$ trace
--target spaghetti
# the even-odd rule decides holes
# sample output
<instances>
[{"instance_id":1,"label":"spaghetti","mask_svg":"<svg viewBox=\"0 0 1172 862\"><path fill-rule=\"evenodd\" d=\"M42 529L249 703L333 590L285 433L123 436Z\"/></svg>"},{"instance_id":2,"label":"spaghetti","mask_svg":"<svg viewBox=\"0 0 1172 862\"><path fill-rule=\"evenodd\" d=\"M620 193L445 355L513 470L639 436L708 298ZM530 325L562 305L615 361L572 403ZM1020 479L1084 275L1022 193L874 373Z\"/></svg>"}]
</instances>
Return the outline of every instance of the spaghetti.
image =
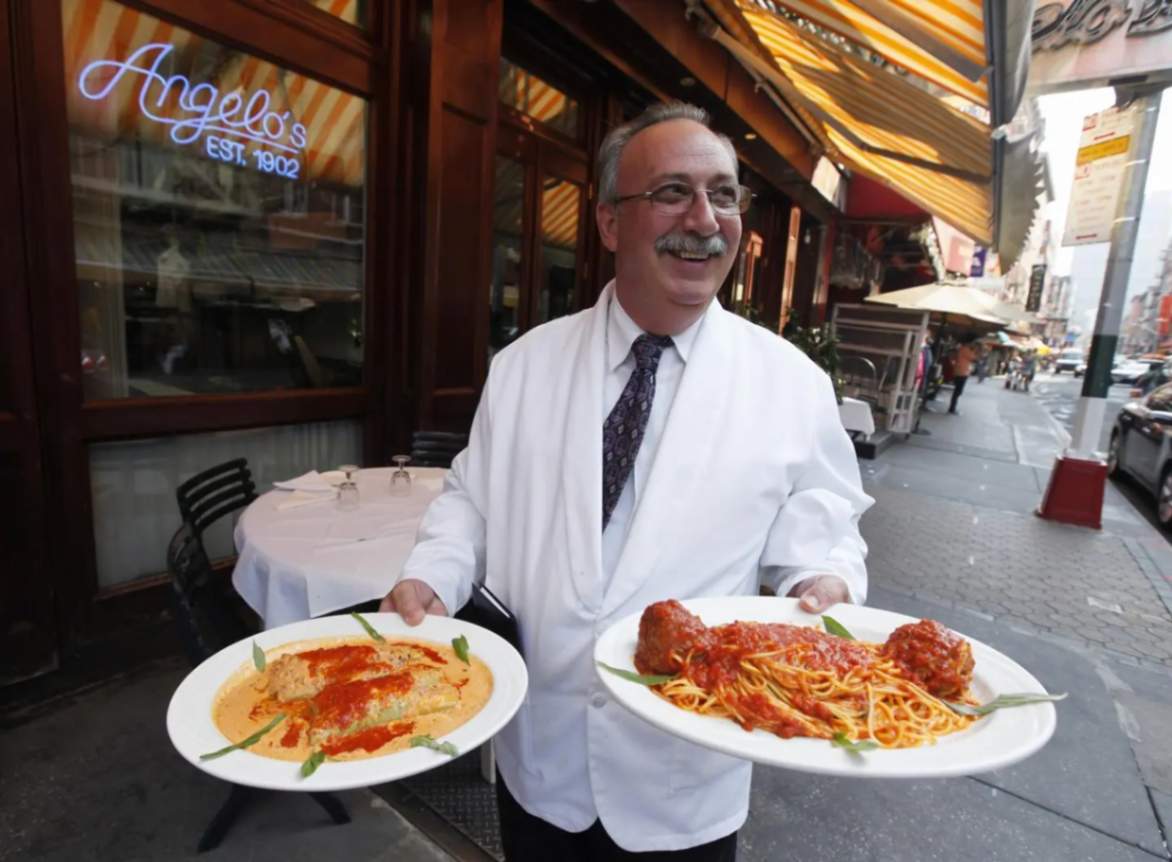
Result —
<instances>
[{"instance_id":1,"label":"spaghetti","mask_svg":"<svg viewBox=\"0 0 1172 862\"><path fill-rule=\"evenodd\" d=\"M640 673L675 675L655 690L679 708L733 720L746 730L762 728L784 738L799 736L830 739L842 734L852 742L871 740L885 748L909 748L933 742L937 737L965 729L975 718L957 714L941 698L974 703L968 693L973 665L970 644L934 621L926 620L900 627L882 644L855 641L794 625L740 622L708 628L676 600L650 604L641 620L635 664Z\"/></svg>"}]
</instances>

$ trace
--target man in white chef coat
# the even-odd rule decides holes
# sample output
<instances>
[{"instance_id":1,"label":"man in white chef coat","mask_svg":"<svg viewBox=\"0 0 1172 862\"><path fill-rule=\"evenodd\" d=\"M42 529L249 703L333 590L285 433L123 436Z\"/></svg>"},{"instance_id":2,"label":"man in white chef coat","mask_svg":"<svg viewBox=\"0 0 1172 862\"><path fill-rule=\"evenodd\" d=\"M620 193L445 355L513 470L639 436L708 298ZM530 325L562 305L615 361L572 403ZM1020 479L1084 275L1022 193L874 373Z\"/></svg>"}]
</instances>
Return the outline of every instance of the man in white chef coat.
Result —
<instances>
[{"instance_id":1,"label":"man in white chef coat","mask_svg":"<svg viewBox=\"0 0 1172 862\"><path fill-rule=\"evenodd\" d=\"M738 183L736 153L729 139L709 131L706 113L692 105L660 104L608 135L599 152L597 221L604 245L615 254L616 275L592 308L539 326L496 355L464 451L454 460L443 494L430 506L402 575L382 604L415 624L427 613L446 614L467 602L474 581L484 582L516 615L531 680L527 699L515 718L496 738L502 833L508 859L592 860L628 857L734 860L737 831L748 814L751 765L654 729L609 699L595 674L592 652L596 639L614 622L665 598L756 594L762 582L814 613L840 601L863 602L866 590L865 551L856 523L872 501L861 489L857 460L840 422L830 379L784 339L724 311L713 299L734 262L751 193Z\"/></svg>"}]
</instances>

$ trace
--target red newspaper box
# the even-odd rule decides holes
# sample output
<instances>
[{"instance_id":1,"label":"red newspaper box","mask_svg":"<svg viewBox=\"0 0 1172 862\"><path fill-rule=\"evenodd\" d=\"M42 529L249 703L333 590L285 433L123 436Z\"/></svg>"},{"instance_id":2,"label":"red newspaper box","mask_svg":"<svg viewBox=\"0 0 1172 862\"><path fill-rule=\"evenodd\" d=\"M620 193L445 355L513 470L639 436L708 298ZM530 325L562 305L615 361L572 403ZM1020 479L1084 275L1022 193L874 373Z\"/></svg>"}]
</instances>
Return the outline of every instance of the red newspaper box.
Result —
<instances>
[{"instance_id":1,"label":"red newspaper box","mask_svg":"<svg viewBox=\"0 0 1172 862\"><path fill-rule=\"evenodd\" d=\"M1097 459L1077 459L1063 455L1057 458L1041 503L1035 514L1043 518L1069 524L1101 529L1101 517L1107 474L1107 463Z\"/></svg>"}]
</instances>

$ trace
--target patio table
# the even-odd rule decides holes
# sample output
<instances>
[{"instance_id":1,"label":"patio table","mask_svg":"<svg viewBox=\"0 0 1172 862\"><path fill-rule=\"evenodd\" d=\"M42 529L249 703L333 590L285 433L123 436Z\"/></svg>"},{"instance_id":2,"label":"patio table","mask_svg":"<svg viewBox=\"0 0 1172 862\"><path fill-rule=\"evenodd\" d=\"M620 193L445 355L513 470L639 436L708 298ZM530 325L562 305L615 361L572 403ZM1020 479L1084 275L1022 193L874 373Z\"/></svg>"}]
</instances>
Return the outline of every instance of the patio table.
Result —
<instances>
[{"instance_id":1,"label":"patio table","mask_svg":"<svg viewBox=\"0 0 1172 862\"><path fill-rule=\"evenodd\" d=\"M322 501L285 509L278 506L291 498L288 491L274 490L264 494L247 507L237 524L234 536L239 557L232 576L232 584L248 605L260 615L267 629L303 620L384 596L397 577L415 541L416 532L426 508L440 493L447 470L440 468L408 468L413 478L409 495L394 496L389 487L393 468L377 468L358 471L359 503L355 510L342 511L333 495L324 493Z\"/></svg>"},{"instance_id":2,"label":"patio table","mask_svg":"<svg viewBox=\"0 0 1172 862\"><path fill-rule=\"evenodd\" d=\"M876 431L871 406L865 401L847 396L843 396L842 401L839 405L840 418L844 427L852 437L860 436L865 440Z\"/></svg>"}]
</instances>

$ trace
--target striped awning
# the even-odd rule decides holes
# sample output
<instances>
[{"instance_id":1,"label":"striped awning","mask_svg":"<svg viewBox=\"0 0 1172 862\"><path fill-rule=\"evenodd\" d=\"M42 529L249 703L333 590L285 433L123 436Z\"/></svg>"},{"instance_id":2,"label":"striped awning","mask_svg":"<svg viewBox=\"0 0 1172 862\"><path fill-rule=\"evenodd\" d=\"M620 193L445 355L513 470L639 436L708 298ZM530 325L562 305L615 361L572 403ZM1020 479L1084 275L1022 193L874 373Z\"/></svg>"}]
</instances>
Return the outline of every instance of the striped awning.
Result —
<instances>
[{"instance_id":1,"label":"striped awning","mask_svg":"<svg viewBox=\"0 0 1172 862\"><path fill-rule=\"evenodd\" d=\"M807 3L774 3L763 0L720 0L718 17L742 37L718 28L713 37L744 63L768 79L791 104L833 160L882 183L980 243L990 246L993 236L993 146L984 108L975 103L966 111L954 104L966 78L913 42L881 41L878 20L864 13L867 1L823 0ZM846 31L842 20L852 20L856 37L867 40L865 47L886 58L900 56L906 65L915 62L926 77L915 84L896 71L874 62L855 46L835 44L795 18L797 5L813 16L839 15L837 33ZM965 15L966 29L954 23L955 34L932 14L938 8L980 9L980 3L967 0L881 4L935 23L934 37L942 42L948 37L958 53L979 27L980 16ZM983 84L969 81L967 98L982 100ZM977 57L976 43L968 45L970 60Z\"/></svg>"},{"instance_id":2,"label":"striped awning","mask_svg":"<svg viewBox=\"0 0 1172 862\"><path fill-rule=\"evenodd\" d=\"M362 185L365 169L365 99L237 51L112 0L67 0L63 4L63 34L67 89L67 107L70 124L105 138L137 138L165 144L170 126L146 118L139 103L142 75L127 75L101 100L86 99L78 89L79 74L94 60L124 61L142 47L154 44L171 45L165 73L186 76L192 84L210 84L221 94L239 93L244 98L265 89L270 95L270 111L285 117L288 124L301 123L306 127L306 145L299 151L300 178L331 181L350 186ZM179 108L180 87L171 87L163 105L151 104L152 112L171 119L191 115ZM337 3L326 11L347 11Z\"/></svg>"},{"instance_id":3,"label":"striped awning","mask_svg":"<svg viewBox=\"0 0 1172 862\"><path fill-rule=\"evenodd\" d=\"M986 54L983 0L840 0L778 0L756 3L760 7L787 8L797 15L872 51L891 63L915 74L920 78L982 107L987 107L988 97L986 74L988 65Z\"/></svg>"}]
</instances>

